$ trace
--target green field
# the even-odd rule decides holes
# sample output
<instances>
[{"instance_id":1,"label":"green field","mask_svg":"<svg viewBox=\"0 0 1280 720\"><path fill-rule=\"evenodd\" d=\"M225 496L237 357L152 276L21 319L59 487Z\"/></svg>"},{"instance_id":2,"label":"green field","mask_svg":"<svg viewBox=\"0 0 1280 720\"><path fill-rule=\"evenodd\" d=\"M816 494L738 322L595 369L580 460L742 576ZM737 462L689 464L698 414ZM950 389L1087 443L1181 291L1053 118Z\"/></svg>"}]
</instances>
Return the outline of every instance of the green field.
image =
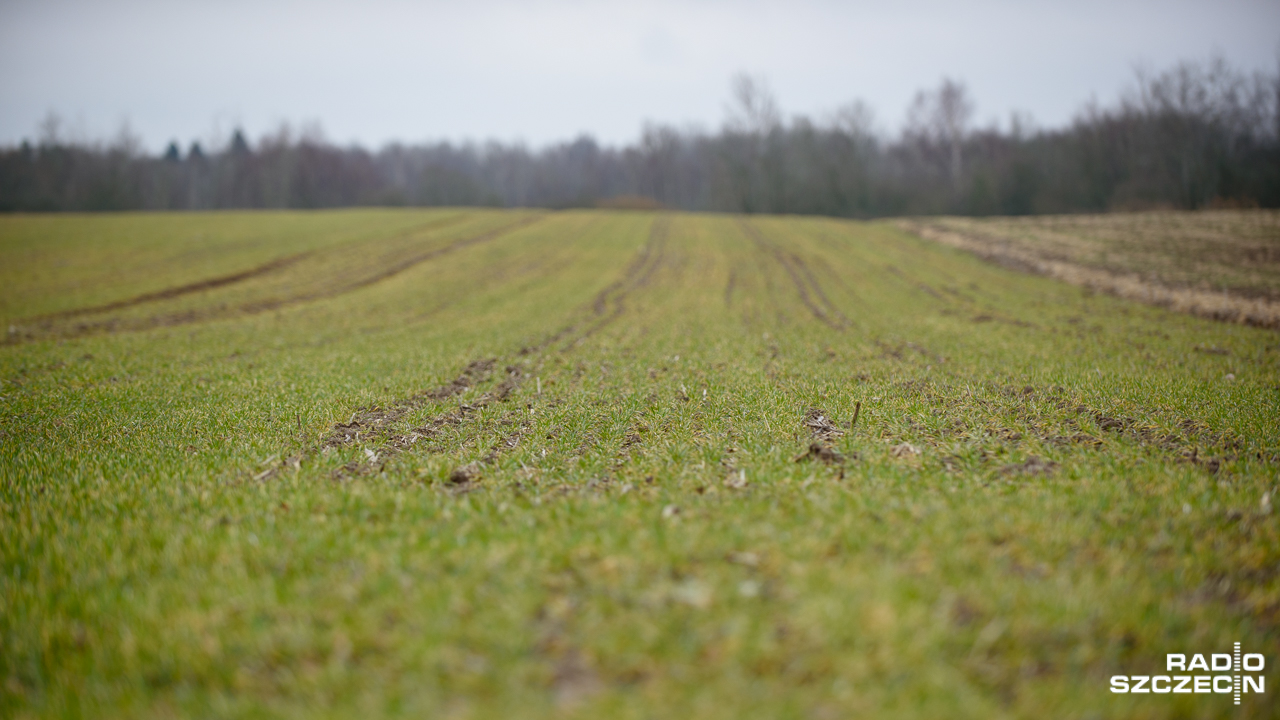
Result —
<instances>
[{"instance_id":1,"label":"green field","mask_svg":"<svg viewBox=\"0 0 1280 720\"><path fill-rule=\"evenodd\" d=\"M440 717L445 718L1274 717L1280 704L1280 524L1271 509L1280 476L1280 335L1271 330L1200 319L1000 267L886 225L822 219L589 211L367 211L0 217L0 588L0 715L8 717ZM1160 674L1167 653L1229 653L1235 641L1266 657L1264 695L1116 694L1110 676Z\"/></svg>"}]
</instances>

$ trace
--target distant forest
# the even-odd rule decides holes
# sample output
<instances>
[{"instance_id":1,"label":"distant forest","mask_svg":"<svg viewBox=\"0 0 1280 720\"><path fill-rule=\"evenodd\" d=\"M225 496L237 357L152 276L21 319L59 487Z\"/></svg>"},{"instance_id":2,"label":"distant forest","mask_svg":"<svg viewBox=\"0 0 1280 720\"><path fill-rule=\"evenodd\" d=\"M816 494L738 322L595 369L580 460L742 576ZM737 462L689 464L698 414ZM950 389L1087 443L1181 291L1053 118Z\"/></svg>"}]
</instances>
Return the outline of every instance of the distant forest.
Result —
<instances>
[{"instance_id":1,"label":"distant forest","mask_svg":"<svg viewBox=\"0 0 1280 720\"><path fill-rule=\"evenodd\" d=\"M1280 207L1280 74L1247 73L1217 61L1180 64L1164 72L1140 76L1114 105L1085 104L1068 127L1038 130L1016 116L1006 128L973 126L974 105L964 84L949 80L916 95L901 131L891 136L875 132L871 110L857 102L819 120L800 116L787 121L764 84L744 76L733 81L731 111L718 133L649 124L636 144L620 148L602 147L589 136L537 150L504 143L389 145L377 151L332 145L316 132L295 134L286 127L251 144L238 130L224 148L170 147L160 156L147 155L127 133L110 143L68 142L51 116L36 141L0 149L0 211L80 211L383 206L628 207L865 217L932 214L999 215L1087 212L1149 208Z\"/></svg>"}]
</instances>

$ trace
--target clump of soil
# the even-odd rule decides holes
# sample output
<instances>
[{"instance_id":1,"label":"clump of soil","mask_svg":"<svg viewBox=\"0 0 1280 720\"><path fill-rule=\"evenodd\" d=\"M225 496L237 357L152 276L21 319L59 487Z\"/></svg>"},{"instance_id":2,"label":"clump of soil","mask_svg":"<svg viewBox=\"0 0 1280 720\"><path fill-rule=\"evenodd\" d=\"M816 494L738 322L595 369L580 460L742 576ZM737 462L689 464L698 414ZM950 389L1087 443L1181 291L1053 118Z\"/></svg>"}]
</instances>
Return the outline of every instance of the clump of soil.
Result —
<instances>
[{"instance_id":1,"label":"clump of soil","mask_svg":"<svg viewBox=\"0 0 1280 720\"><path fill-rule=\"evenodd\" d=\"M844 464L846 457L826 443L816 442L812 442L805 453L796 458L796 462L802 462L811 460L815 460L827 464Z\"/></svg>"},{"instance_id":2,"label":"clump of soil","mask_svg":"<svg viewBox=\"0 0 1280 720\"><path fill-rule=\"evenodd\" d=\"M468 484L477 481L481 475L481 467L479 463L473 462L454 469L450 474L448 480L451 484L460 485Z\"/></svg>"},{"instance_id":3,"label":"clump of soil","mask_svg":"<svg viewBox=\"0 0 1280 720\"><path fill-rule=\"evenodd\" d=\"M434 389L422 393L423 397L438 400L443 400L463 392L477 383L487 379L493 367L496 363L496 359L484 359L471 362L457 378L446 384Z\"/></svg>"},{"instance_id":4,"label":"clump of soil","mask_svg":"<svg viewBox=\"0 0 1280 720\"><path fill-rule=\"evenodd\" d=\"M844 435L844 431L835 424L825 410L818 408L811 408L806 415L803 423L811 432L814 437L820 440L830 440Z\"/></svg>"}]
</instances>

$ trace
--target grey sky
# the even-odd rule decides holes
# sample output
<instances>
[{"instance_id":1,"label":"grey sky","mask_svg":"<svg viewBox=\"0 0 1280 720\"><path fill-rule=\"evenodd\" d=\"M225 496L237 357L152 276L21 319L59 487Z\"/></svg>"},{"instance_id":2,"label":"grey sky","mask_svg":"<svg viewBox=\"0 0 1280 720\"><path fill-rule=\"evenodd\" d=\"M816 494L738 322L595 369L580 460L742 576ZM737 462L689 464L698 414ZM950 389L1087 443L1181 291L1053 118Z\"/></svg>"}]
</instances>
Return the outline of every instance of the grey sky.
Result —
<instances>
[{"instance_id":1,"label":"grey sky","mask_svg":"<svg viewBox=\"0 0 1280 720\"><path fill-rule=\"evenodd\" d=\"M1061 125L1091 96L1110 103L1133 78L1136 65L1160 70L1181 59L1202 60L1217 52L1241 68L1275 70L1280 56L1280 0L1004 2L835 2L823 1L501 2L190 0L152 1L0 0L0 144L35 136L38 121L52 110L65 117L70 133L89 140L110 137L126 119L153 151L172 139L209 142L241 124L253 139L284 122L320 122L329 140L377 146L389 140L468 139L522 140L538 145L588 132L610 145L635 140L645 120L715 129L723 118L730 76L742 70L767 79L787 114L823 115L856 98L870 103L883 130L896 129L914 92L948 75L967 82L983 125L1017 110L1029 112L1040 126Z\"/></svg>"}]
</instances>

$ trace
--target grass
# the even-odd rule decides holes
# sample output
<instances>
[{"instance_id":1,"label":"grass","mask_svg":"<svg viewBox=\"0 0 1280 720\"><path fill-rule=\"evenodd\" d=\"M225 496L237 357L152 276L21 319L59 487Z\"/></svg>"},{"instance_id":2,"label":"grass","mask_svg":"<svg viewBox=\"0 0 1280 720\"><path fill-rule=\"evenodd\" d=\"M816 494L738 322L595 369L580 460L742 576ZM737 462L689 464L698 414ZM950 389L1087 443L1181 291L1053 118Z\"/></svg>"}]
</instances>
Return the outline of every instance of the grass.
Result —
<instances>
[{"instance_id":1,"label":"grass","mask_svg":"<svg viewBox=\"0 0 1280 720\"><path fill-rule=\"evenodd\" d=\"M440 210L0 218L0 265L15 282L0 285L8 343L0 348L0 706L6 716L856 717L1268 717L1271 695L1162 695L1111 695L1109 676L1159 673L1166 653L1229 652L1233 641L1267 655L1267 690L1274 694L1280 614L1280 528L1269 507L1280 475L1280 340L1274 332L1189 317L1007 270L882 225L811 219L587 211L556 213Z\"/></svg>"}]
</instances>

